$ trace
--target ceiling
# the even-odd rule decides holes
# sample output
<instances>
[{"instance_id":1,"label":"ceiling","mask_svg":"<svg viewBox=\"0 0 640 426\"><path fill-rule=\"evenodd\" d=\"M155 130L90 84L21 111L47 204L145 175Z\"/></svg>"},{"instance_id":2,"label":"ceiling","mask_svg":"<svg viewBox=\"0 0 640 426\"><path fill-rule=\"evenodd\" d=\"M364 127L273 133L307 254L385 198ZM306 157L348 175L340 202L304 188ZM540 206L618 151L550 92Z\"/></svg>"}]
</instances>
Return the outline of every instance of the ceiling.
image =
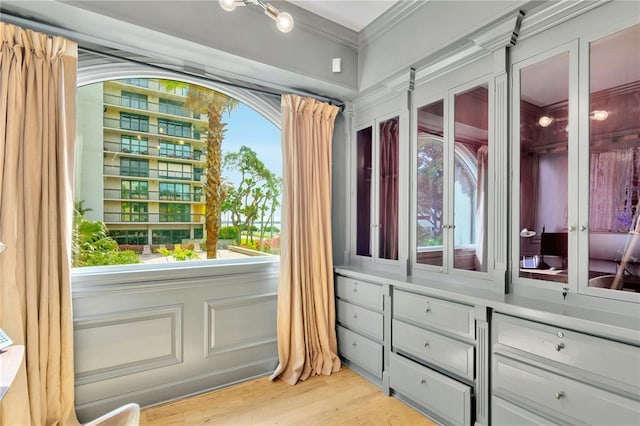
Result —
<instances>
[{"instance_id":1,"label":"ceiling","mask_svg":"<svg viewBox=\"0 0 640 426\"><path fill-rule=\"evenodd\" d=\"M287 0L290 2L315 14L337 23L354 31L359 32L378 17L400 0Z\"/></svg>"}]
</instances>

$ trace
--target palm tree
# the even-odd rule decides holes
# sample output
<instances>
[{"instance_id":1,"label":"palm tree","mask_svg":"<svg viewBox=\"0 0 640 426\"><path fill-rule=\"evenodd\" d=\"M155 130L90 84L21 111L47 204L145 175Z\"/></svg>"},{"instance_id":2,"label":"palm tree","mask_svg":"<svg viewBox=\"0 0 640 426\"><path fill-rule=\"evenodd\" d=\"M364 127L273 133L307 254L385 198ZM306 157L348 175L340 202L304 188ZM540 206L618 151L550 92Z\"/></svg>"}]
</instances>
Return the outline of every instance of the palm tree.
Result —
<instances>
[{"instance_id":1,"label":"palm tree","mask_svg":"<svg viewBox=\"0 0 640 426\"><path fill-rule=\"evenodd\" d=\"M187 96L184 104L184 108L194 113L203 113L208 115L206 170L206 182L204 187L205 197L205 208L206 246L208 259L216 258L217 239L220 223L221 206L224 199L224 188L221 184L222 146L226 124L222 122L222 116L225 112L229 113L238 106L239 102L235 99L216 91L192 84L170 80L163 80L162 84L168 91L177 88L188 88Z\"/></svg>"}]
</instances>

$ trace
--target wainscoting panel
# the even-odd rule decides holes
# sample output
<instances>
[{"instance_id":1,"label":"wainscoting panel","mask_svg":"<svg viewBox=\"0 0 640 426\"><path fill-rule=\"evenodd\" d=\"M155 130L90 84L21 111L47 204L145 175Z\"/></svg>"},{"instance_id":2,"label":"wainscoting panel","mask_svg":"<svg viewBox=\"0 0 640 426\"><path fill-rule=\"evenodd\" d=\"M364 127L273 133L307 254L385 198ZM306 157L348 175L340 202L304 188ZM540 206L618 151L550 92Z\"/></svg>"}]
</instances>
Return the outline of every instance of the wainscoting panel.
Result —
<instances>
[{"instance_id":1,"label":"wainscoting panel","mask_svg":"<svg viewBox=\"0 0 640 426\"><path fill-rule=\"evenodd\" d=\"M76 379L76 408L80 420L85 422L127 402L135 402L147 406L225 386L272 372L277 364L276 321L278 262L276 258L260 262L175 268L170 264L153 267L159 269L133 268L127 273L96 268L73 271L73 294Z\"/></svg>"}]
</instances>

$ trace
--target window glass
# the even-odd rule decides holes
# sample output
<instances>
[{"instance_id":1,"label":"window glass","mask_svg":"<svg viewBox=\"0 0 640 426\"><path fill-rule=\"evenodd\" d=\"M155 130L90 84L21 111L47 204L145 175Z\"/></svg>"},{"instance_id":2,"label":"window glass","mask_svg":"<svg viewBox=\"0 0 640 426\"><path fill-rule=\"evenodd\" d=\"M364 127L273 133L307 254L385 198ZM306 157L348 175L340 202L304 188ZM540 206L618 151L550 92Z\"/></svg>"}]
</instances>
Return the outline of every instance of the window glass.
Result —
<instances>
[{"instance_id":1,"label":"window glass","mask_svg":"<svg viewBox=\"0 0 640 426\"><path fill-rule=\"evenodd\" d=\"M104 258L104 265L138 260L142 263L173 262L174 244L181 244L197 253L196 260L207 259L207 246L215 248L213 258L230 259L249 256L218 247L218 239L232 240L233 245L255 250L257 255L279 255L282 153L280 130L251 108L220 92L185 82L142 78L105 81L80 87L78 91L77 138L74 231L76 246L88 251L110 251L97 256L93 266ZM221 152L207 149L209 126L224 126L225 132L214 146L221 146ZM213 105L226 105L219 122L209 123L208 108ZM166 260L155 250L162 244L172 251ZM219 208L207 223L207 204ZM118 244L98 244L106 234ZM261 175L264 179L243 179L243 174L254 176ZM234 163L225 160L232 153L239 160ZM134 250L132 254L122 255L118 250ZM145 111L141 114L131 113L131 108ZM207 194L213 194L214 200L207 200ZM203 191L210 186L214 191Z\"/></svg>"},{"instance_id":2,"label":"window glass","mask_svg":"<svg viewBox=\"0 0 640 426\"><path fill-rule=\"evenodd\" d=\"M640 24L590 43L589 52L590 63L589 131L590 162L589 177L589 286L639 292L640 288L640 245L637 238L640 231L640 142L638 130L640 123Z\"/></svg>"},{"instance_id":3,"label":"window glass","mask_svg":"<svg viewBox=\"0 0 640 426\"><path fill-rule=\"evenodd\" d=\"M455 115L454 131L455 135L454 184L453 192L454 202L454 268L487 272L487 245L488 201L488 180L487 176L489 163L488 120L488 86L483 85L456 95L454 99Z\"/></svg>"},{"instance_id":4,"label":"window glass","mask_svg":"<svg viewBox=\"0 0 640 426\"><path fill-rule=\"evenodd\" d=\"M569 72L569 53L565 52L525 67L520 70L520 230L520 277L567 283L568 179L568 134Z\"/></svg>"},{"instance_id":5,"label":"window glass","mask_svg":"<svg viewBox=\"0 0 640 426\"><path fill-rule=\"evenodd\" d=\"M443 266L443 196L444 174L443 163L444 159L443 134L444 119L443 114L444 100L433 103L419 108L417 112L418 129L417 142L416 209L416 238L417 248L416 261L421 264Z\"/></svg>"}]
</instances>

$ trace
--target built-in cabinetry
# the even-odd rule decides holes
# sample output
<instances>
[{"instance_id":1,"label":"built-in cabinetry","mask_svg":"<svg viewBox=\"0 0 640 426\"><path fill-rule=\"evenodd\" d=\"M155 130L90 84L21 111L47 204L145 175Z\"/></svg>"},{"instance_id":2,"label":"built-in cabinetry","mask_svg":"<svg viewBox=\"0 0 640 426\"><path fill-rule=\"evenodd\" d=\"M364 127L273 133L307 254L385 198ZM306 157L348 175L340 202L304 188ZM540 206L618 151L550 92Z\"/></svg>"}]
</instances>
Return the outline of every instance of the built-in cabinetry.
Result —
<instances>
[{"instance_id":1,"label":"built-in cabinetry","mask_svg":"<svg viewBox=\"0 0 640 426\"><path fill-rule=\"evenodd\" d=\"M492 419L494 424L516 424L523 425L546 424L594 424L631 425L640 423L640 347L595 336L557 325L541 323L497 313L492 317Z\"/></svg>"},{"instance_id":2,"label":"built-in cabinetry","mask_svg":"<svg viewBox=\"0 0 640 426\"><path fill-rule=\"evenodd\" d=\"M392 298L392 353L390 359L390 386L393 391L424 410L436 419L448 424L470 424L473 418L472 403L474 392L475 364L475 307L395 289Z\"/></svg>"},{"instance_id":3,"label":"built-in cabinetry","mask_svg":"<svg viewBox=\"0 0 640 426\"><path fill-rule=\"evenodd\" d=\"M363 373L375 382L380 385L383 371L384 317L383 302L383 289L382 285L342 276L336 276L336 311L338 348L340 356L355 370Z\"/></svg>"}]
</instances>

